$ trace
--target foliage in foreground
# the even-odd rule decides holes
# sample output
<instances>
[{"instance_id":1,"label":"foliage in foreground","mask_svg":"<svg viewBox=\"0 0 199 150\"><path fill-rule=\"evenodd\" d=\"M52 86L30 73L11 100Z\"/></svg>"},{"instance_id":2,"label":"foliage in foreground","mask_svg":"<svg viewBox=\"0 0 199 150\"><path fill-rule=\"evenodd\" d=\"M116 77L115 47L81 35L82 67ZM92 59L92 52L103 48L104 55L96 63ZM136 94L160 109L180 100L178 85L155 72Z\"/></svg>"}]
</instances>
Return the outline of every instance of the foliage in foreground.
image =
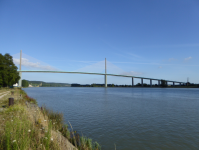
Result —
<instances>
[{"instance_id":1,"label":"foliage in foreground","mask_svg":"<svg viewBox=\"0 0 199 150\"><path fill-rule=\"evenodd\" d=\"M36 101L28 96L23 90L19 89L15 89L13 94L18 96L21 95L19 100L15 101L15 105L11 106L7 106L3 112L0 112L0 150L25 150L29 149L48 150L56 150L61 149L59 143L52 136L52 131L56 131L61 133L65 137L76 147L80 150L101 150L100 146L97 142L93 143L91 139L84 137L80 137L78 133L75 130L74 132L69 130L67 125L63 121L63 114L57 112L53 112L53 111L44 107L40 110L41 109L36 106L33 112L27 108L27 101L29 105L37 106ZM8 100L4 100L3 104L8 103Z\"/></svg>"},{"instance_id":2,"label":"foliage in foreground","mask_svg":"<svg viewBox=\"0 0 199 150\"><path fill-rule=\"evenodd\" d=\"M16 83L17 83L20 78L19 73L18 74L17 70L18 69L13 62L13 60L12 56L7 53L4 55L3 56L0 52L0 87L4 87L11 86Z\"/></svg>"},{"instance_id":3,"label":"foliage in foreground","mask_svg":"<svg viewBox=\"0 0 199 150\"><path fill-rule=\"evenodd\" d=\"M47 131L46 132L41 130L30 120L26 114L26 111L22 105L18 104L8 108L1 116L2 116L3 122L5 125L4 131L0 131L0 149L3 150L26 150L31 148L32 149L49 149L49 148L53 149L57 149L59 147L58 146L55 142L51 141L50 136L51 127L49 126Z\"/></svg>"}]
</instances>

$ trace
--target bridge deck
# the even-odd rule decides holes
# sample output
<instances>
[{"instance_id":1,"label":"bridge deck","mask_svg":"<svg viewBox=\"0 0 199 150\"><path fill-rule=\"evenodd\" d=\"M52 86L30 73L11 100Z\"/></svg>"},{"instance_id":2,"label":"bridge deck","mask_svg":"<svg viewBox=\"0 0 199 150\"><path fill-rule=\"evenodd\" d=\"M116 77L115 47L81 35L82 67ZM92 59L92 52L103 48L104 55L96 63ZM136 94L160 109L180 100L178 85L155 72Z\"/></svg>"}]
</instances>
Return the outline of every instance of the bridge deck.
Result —
<instances>
[{"instance_id":1,"label":"bridge deck","mask_svg":"<svg viewBox=\"0 0 199 150\"><path fill-rule=\"evenodd\" d=\"M37 73L65 73L80 74L84 74L97 75L101 75L114 76L123 77L138 78L142 79L155 80L162 80L164 79L156 79L152 78L140 77L134 76L124 75L112 74L98 73L83 72L74 72L60 71L32 71L22 70L18 70L18 72L22 72ZM183 82L175 81L165 80L165 81L170 82L181 83L185 83L187 82Z\"/></svg>"}]
</instances>

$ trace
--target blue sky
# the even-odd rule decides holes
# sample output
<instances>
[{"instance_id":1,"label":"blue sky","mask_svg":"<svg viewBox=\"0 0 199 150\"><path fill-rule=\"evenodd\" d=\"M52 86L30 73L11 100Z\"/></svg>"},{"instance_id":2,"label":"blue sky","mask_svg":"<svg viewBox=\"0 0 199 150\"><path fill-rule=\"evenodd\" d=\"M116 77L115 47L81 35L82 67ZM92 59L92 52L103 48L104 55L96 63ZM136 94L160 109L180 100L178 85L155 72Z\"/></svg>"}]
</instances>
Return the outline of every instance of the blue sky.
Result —
<instances>
[{"instance_id":1,"label":"blue sky","mask_svg":"<svg viewBox=\"0 0 199 150\"><path fill-rule=\"evenodd\" d=\"M129 74L139 76L163 79L179 81L186 81L188 76L191 83L199 83L199 6L199 0L141 0L137 1L105 0L79 0L74 1L70 0L66 1L36 0L32 1L22 0L0 0L0 54L10 53L15 59L17 65L18 54L22 49L24 60L22 70L38 70L47 67L46 69L52 68L65 71L73 71L104 72L103 65L106 56L108 62L108 73ZM23 79L32 80L40 80L48 82L79 83L83 84L88 83L104 83L104 77L100 76L84 75L54 74L37 74L23 73ZM121 84L131 84L131 78L108 77L108 83ZM141 82L137 78L134 83ZM144 80L145 84L150 81Z\"/></svg>"}]
</instances>

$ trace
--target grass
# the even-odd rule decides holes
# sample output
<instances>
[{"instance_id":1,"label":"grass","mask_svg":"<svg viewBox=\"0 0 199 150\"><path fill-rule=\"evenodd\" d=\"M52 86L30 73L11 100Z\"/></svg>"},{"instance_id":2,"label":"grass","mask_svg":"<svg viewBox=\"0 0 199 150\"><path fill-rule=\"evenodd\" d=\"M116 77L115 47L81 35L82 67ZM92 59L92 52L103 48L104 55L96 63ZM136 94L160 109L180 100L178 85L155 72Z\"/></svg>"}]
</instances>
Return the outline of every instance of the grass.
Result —
<instances>
[{"instance_id":1,"label":"grass","mask_svg":"<svg viewBox=\"0 0 199 150\"><path fill-rule=\"evenodd\" d=\"M76 147L80 150L101 150L100 144L96 142L92 142L92 139L84 137L85 136L80 136L77 131L73 131L72 125L71 125L69 121L69 123L71 127L72 131L69 131L68 126L69 125L65 124L64 125L63 114L58 112L53 112L53 110L49 109L45 106L42 106L42 113L47 116L48 116L48 120L49 118L51 122L52 120L52 128L53 130L57 130L62 133L62 135L66 138Z\"/></svg>"},{"instance_id":2,"label":"grass","mask_svg":"<svg viewBox=\"0 0 199 150\"><path fill-rule=\"evenodd\" d=\"M51 141L50 135L51 129L50 122L48 127L47 132L41 131L40 129L35 122L32 121L27 111L26 106L21 104L22 103L18 103L13 106L9 107L3 112L0 113L1 118L2 118L1 122L0 133L0 149L3 150L17 150L38 149L60 149L57 143L53 141Z\"/></svg>"},{"instance_id":3,"label":"grass","mask_svg":"<svg viewBox=\"0 0 199 150\"><path fill-rule=\"evenodd\" d=\"M101 150L100 145L96 142L92 142L92 140L83 136L80 137L76 131L70 131L67 124L64 124L63 114L58 112L54 112L50 109L44 106L41 108L37 107L37 101L26 94L23 90L19 89L13 89L5 88L0 90L0 94L3 92L12 91L6 96L0 99L0 108L3 108L5 110L0 112L0 150L27 150L31 149L40 150L52 150L67 149L67 144L70 146L69 140L77 149L82 150ZM8 106L8 98L12 96L15 100L14 105L12 106ZM61 142L65 140L65 145ZM62 140L58 138L63 136ZM14 92L14 95L11 94Z\"/></svg>"}]
</instances>

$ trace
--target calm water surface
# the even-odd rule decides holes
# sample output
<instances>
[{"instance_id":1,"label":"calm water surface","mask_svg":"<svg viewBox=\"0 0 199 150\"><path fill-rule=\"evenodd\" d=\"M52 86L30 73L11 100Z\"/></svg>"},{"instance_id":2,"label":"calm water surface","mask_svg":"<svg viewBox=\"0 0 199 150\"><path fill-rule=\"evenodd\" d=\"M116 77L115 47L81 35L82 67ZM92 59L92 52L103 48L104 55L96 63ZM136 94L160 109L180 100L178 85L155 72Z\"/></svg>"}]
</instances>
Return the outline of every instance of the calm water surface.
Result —
<instances>
[{"instance_id":1,"label":"calm water surface","mask_svg":"<svg viewBox=\"0 0 199 150\"><path fill-rule=\"evenodd\" d=\"M73 87L42 87L38 88L24 88L28 95L38 100L39 107L43 104L53 109L53 110L62 112L64 115L66 124L69 120L74 129L86 136L91 138L101 144L103 150L114 150L116 145L117 150L154 150L165 149L178 150L199 149L199 89L157 88L105 88Z\"/></svg>"}]
</instances>

